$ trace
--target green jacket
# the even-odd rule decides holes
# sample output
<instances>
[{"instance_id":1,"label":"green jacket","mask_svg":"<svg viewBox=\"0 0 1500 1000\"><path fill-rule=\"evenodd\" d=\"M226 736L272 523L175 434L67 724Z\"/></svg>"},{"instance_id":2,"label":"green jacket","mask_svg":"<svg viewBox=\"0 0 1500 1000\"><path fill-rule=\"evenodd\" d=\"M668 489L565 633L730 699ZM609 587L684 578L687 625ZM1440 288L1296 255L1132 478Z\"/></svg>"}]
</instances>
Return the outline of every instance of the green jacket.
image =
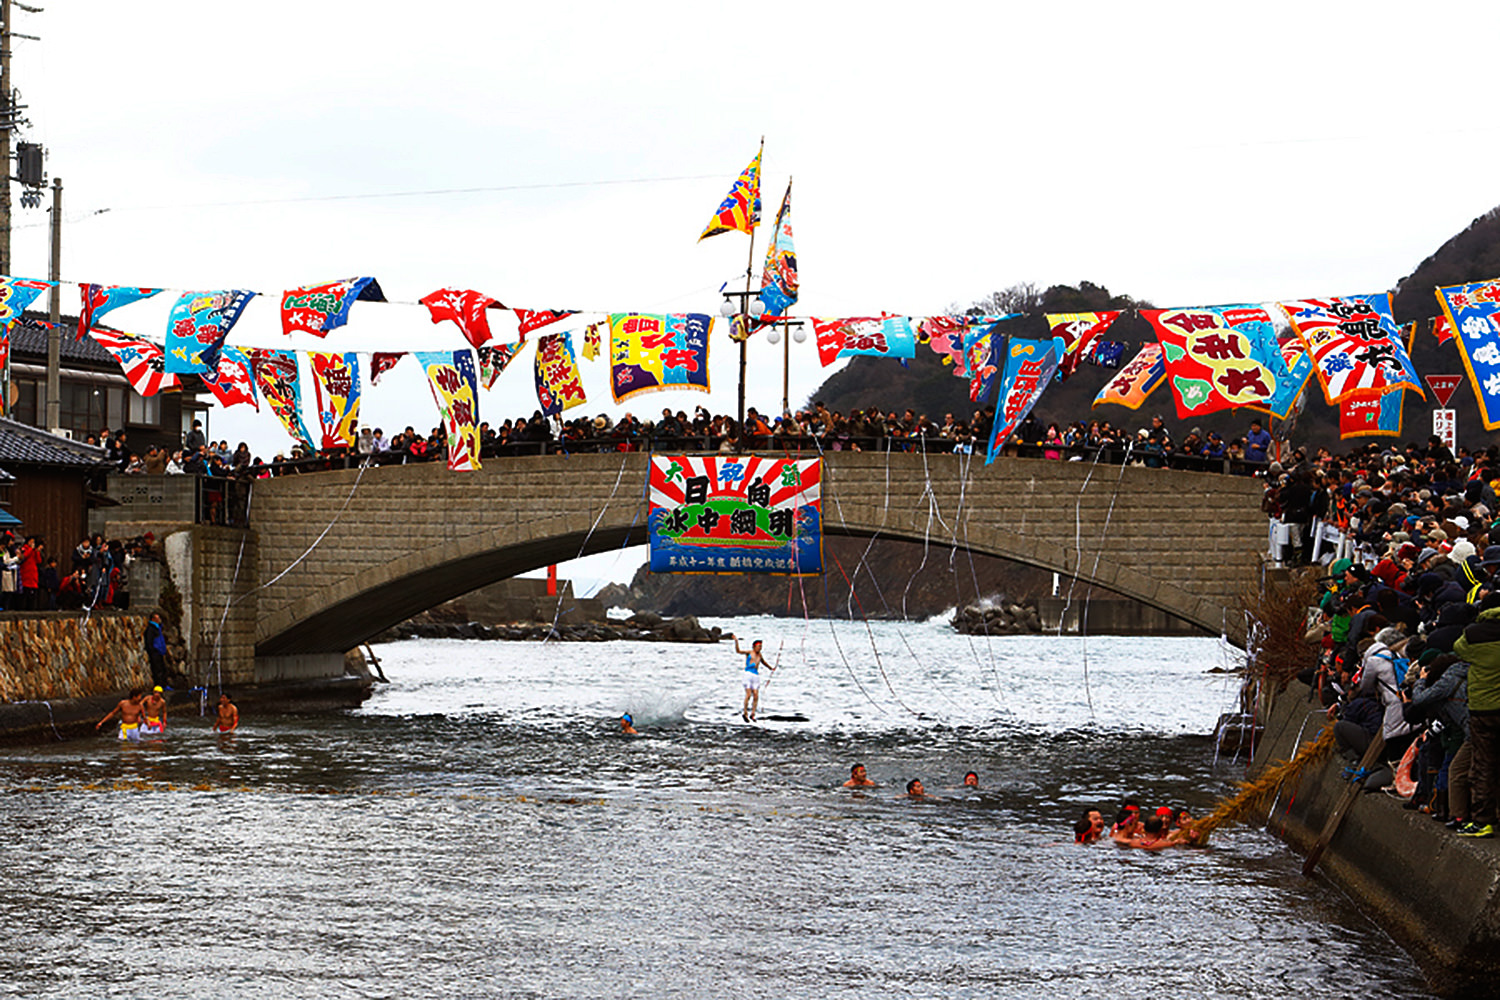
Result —
<instances>
[{"instance_id":1,"label":"green jacket","mask_svg":"<svg viewBox=\"0 0 1500 1000\"><path fill-rule=\"evenodd\" d=\"M1454 642L1453 653L1469 664L1468 679L1469 712L1500 711L1500 607L1481 612L1476 621L1468 626L1461 637Z\"/></svg>"}]
</instances>

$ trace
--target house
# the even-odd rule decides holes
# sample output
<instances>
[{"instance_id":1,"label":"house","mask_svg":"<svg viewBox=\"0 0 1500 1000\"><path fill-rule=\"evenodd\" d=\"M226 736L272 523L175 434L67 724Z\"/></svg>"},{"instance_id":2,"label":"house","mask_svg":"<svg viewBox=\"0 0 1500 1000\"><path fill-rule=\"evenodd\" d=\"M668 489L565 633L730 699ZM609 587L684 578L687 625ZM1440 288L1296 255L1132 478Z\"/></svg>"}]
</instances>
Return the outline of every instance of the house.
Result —
<instances>
[{"instance_id":1,"label":"house","mask_svg":"<svg viewBox=\"0 0 1500 1000\"><path fill-rule=\"evenodd\" d=\"M83 443L107 428L113 431L126 430L128 450L142 455L152 444L169 451L179 447L184 433L209 405L200 398L206 391L197 376L182 376L184 389L144 398L133 390L113 356L89 337L76 338L77 317L62 317L60 345L60 411L58 428L45 428L47 413L46 405L48 325L40 314L28 313L11 326L11 403L4 415L29 426L61 431Z\"/></svg>"},{"instance_id":2,"label":"house","mask_svg":"<svg viewBox=\"0 0 1500 1000\"><path fill-rule=\"evenodd\" d=\"M41 536L51 554L61 555L71 550L86 533L88 503L91 481L103 481L104 450L12 420L0 418L0 499L6 503L3 511L21 523L8 526L18 534Z\"/></svg>"}]
</instances>

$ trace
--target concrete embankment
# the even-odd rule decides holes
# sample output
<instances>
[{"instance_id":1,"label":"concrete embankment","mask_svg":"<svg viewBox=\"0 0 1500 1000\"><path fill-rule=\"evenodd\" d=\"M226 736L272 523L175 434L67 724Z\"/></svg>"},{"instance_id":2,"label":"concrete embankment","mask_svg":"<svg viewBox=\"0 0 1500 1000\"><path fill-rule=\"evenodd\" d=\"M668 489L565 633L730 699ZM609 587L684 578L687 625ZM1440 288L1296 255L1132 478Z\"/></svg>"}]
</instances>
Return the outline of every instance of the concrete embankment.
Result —
<instances>
[{"instance_id":1,"label":"concrete embankment","mask_svg":"<svg viewBox=\"0 0 1500 1000\"><path fill-rule=\"evenodd\" d=\"M99 610L90 615L52 613L7 615L0 623L0 743L38 743L92 735L95 724L132 688L150 685L151 676L141 637L150 611ZM341 672L323 677L287 677L264 682L226 683L243 713L317 711L358 705L369 693L371 681L367 674ZM180 690L170 693L171 716L198 716L201 691ZM210 686L210 704L217 701L218 686Z\"/></svg>"},{"instance_id":2,"label":"concrete embankment","mask_svg":"<svg viewBox=\"0 0 1500 1000\"><path fill-rule=\"evenodd\" d=\"M1378 793L1363 793L1352 805L1317 868L1351 897L1417 960L1435 991L1444 996L1500 997L1500 839L1479 841L1458 837L1426 814L1402 809L1398 799ZM1341 774L1347 763L1336 754L1307 769L1268 804L1267 829L1305 856L1317 840L1348 784ZM1252 776L1272 762L1290 759L1301 743L1315 740L1326 720L1305 686L1295 681L1265 710L1266 732L1252 764Z\"/></svg>"}]
</instances>

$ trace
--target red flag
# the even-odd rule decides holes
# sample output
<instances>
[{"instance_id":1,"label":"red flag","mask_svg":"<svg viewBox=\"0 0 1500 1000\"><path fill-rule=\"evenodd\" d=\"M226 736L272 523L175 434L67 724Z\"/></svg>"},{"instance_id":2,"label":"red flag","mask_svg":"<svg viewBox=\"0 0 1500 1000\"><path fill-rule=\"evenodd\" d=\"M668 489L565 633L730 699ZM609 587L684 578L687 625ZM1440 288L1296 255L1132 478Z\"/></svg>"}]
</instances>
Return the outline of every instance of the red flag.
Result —
<instances>
[{"instance_id":1,"label":"red flag","mask_svg":"<svg viewBox=\"0 0 1500 1000\"><path fill-rule=\"evenodd\" d=\"M554 310L536 311L517 308L514 311L519 320L519 330L522 335L528 334L560 320L568 316L576 314L579 310Z\"/></svg>"},{"instance_id":2,"label":"red flag","mask_svg":"<svg viewBox=\"0 0 1500 1000\"><path fill-rule=\"evenodd\" d=\"M488 324L486 309L505 307L499 301L474 290L440 289L418 300L427 307L434 324L450 319L458 326L468 341L477 349L493 338Z\"/></svg>"}]
</instances>

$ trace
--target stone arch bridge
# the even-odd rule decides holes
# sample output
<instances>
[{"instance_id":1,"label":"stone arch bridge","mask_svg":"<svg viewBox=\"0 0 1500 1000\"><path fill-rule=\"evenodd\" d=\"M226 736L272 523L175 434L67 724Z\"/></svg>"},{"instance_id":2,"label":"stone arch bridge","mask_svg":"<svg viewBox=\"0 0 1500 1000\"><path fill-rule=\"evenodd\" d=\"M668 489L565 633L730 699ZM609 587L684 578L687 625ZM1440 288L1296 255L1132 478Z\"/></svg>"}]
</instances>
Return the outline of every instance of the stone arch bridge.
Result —
<instances>
[{"instance_id":1,"label":"stone arch bridge","mask_svg":"<svg viewBox=\"0 0 1500 1000\"><path fill-rule=\"evenodd\" d=\"M490 459L479 473L452 473L439 463L283 476L254 483L250 512L252 545L220 546L220 573L236 563L236 605L247 613L244 627L257 659L340 653L412 615L486 584L538 567L646 541L648 454L636 453ZM1217 474L1010 458L986 467L978 457L838 452L824 456L823 522L826 533L882 537L960 547L1054 571L1145 602L1215 633L1226 629L1235 638L1239 594L1256 584L1266 533L1258 479Z\"/></svg>"}]
</instances>

